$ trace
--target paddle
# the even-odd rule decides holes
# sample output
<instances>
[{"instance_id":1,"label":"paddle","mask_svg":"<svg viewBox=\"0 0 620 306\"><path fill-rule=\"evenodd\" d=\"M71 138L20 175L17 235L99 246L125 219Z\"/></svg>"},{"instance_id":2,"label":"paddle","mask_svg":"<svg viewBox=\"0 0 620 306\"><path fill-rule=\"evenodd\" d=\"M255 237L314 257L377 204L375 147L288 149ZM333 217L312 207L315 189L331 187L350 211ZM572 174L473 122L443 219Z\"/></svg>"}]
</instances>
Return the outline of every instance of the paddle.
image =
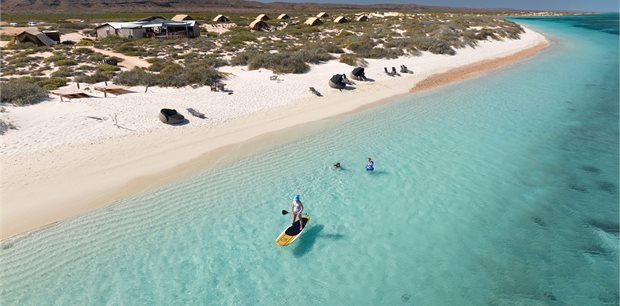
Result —
<instances>
[{"instance_id":1,"label":"paddle","mask_svg":"<svg viewBox=\"0 0 620 306\"><path fill-rule=\"evenodd\" d=\"M285 215L289 213L288 211L284 210L281 211L282 215Z\"/></svg>"}]
</instances>

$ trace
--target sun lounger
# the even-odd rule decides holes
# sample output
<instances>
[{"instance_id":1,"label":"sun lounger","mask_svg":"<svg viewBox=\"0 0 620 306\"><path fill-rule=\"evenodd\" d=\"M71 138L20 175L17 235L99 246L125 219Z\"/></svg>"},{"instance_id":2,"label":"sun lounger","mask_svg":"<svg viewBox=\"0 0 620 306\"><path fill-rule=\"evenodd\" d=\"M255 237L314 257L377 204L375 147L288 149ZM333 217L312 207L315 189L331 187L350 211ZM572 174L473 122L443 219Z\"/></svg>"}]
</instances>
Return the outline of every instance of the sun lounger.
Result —
<instances>
[{"instance_id":1,"label":"sun lounger","mask_svg":"<svg viewBox=\"0 0 620 306\"><path fill-rule=\"evenodd\" d=\"M309 90L314 94L317 96L321 97L322 95L321 93L317 91L314 87L309 87Z\"/></svg>"},{"instance_id":2,"label":"sun lounger","mask_svg":"<svg viewBox=\"0 0 620 306\"><path fill-rule=\"evenodd\" d=\"M186 110L192 115L199 118L204 119L206 119L206 116L198 111L192 108L187 108Z\"/></svg>"},{"instance_id":3,"label":"sun lounger","mask_svg":"<svg viewBox=\"0 0 620 306\"><path fill-rule=\"evenodd\" d=\"M396 75L392 72L388 71L387 67L384 67L384 70L387 75L394 77Z\"/></svg>"},{"instance_id":4,"label":"sun lounger","mask_svg":"<svg viewBox=\"0 0 620 306\"><path fill-rule=\"evenodd\" d=\"M400 72L402 73L406 73L413 74L413 71L410 70L404 65L399 66L401 67Z\"/></svg>"},{"instance_id":5,"label":"sun lounger","mask_svg":"<svg viewBox=\"0 0 620 306\"><path fill-rule=\"evenodd\" d=\"M391 72L393 76L400 76L400 74L396 71L395 67L392 67L392 71Z\"/></svg>"}]
</instances>

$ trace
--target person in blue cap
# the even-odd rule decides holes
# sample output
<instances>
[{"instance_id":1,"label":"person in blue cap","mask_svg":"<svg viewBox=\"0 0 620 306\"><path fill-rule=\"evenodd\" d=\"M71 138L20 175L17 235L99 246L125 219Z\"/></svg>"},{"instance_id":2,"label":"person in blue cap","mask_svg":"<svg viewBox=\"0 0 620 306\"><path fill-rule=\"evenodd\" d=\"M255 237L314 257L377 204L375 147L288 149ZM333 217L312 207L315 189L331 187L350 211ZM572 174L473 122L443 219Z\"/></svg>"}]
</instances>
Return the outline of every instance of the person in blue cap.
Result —
<instances>
[{"instance_id":1,"label":"person in blue cap","mask_svg":"<svg viewBox=\"0 0 620 306\"><path fill-rule=\"evenodd\" d=\"M373 171L374 169L374 162L369 156L368 161L366 167L366 171Z\"/></svg>"},{"instance_id":2,"label":"person in blue cap","mask_svg":"<svg viewBox=\"0 0 620 306\"><path fill-rule=\"evenodd\" d=\"M302 203L300 199L300 195L296 194L298 195L295 195L293 200L292 203L292 210L291 208L292 214L292 224L293 226L297 218L298 218L300 222L300 231L303 229L302 214L304 208Z\"/></svg>"}]
</instances>

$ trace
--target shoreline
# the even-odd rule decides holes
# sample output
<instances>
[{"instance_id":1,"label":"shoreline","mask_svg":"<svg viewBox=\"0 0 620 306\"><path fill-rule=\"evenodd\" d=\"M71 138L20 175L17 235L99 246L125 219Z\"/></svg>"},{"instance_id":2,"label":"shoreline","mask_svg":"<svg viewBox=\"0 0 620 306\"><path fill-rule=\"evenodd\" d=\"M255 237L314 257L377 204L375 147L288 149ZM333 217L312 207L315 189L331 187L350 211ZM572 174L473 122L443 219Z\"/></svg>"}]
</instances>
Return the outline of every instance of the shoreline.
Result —
<instances>
[{"instance_id":1,"label":"shoreline","mask_svg":"<svg viewBox=\"0 0 620 306\"><path fill-rule=\"evenodd\" d=\"M518 50L478 61L474 59L451 68L442 66L435 71L379 80L371 84L360 84L356 90L332 93L328 92L323 98L303 97L292 103L254 111L235 118L226 119L214 126L152 130L139 134L131 134L94 141L88 145L71 143L30 153L17 157L13 155L9 163L3 162L2 192L2 229L0 240L6 240L83 214L136 194L195 175L206 170L271 147L275 144L298 136L305 124L361 111L386 103L397 97L469 78L484 72L506 66L536 53L549 45L545 37L537 33L543 38L532 42L533 46L522 47Z\"/></svg>"},{"instance_id":2,"label":"shoreline","mask_svg":"<svg viewBox=\"0 0 620 306\"><path fill-rule=\"evenodd\" d=\"M453 69L447 72L439 73L431 76L418 83L411 89L411 93L417 93L452 83L470 79L485 73L502 68L515 63L532 56L545 49L550 45L547 41L509 56L498 58L485 60L475 63Z\"/></svg>"}]
</instances>

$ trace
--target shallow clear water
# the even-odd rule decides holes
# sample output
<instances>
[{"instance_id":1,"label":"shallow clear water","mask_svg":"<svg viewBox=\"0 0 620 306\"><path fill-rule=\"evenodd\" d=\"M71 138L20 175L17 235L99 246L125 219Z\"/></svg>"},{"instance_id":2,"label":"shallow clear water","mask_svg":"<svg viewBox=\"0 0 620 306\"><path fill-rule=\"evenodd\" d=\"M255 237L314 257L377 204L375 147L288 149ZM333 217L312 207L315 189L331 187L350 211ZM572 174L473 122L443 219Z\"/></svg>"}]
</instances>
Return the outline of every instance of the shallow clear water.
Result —
<instances>
[{"instance_id":1,"label":"shallow clear water","mask_svg":"<svg viewBox=\"0 0 620 306\"><path fill-rule=\"evenodd\" d=\"M284 305L618 305L618 36L591 28L579 27L553 19L518 19L553 38L553 48L509 68L479 78L399 100L365 112L307 125L304 137L199 176L2 244L0 255L0 292L3 305ZM280 214L280 209L290 209L290 197L299 192L312 219L306 233L290 247L276 247L273 241L291 218ZM376 172L364 172L365 159L370 156L376 161ZM345 168L337 172L329 166L339 160Z\"/></svg>"}]
</instances>

